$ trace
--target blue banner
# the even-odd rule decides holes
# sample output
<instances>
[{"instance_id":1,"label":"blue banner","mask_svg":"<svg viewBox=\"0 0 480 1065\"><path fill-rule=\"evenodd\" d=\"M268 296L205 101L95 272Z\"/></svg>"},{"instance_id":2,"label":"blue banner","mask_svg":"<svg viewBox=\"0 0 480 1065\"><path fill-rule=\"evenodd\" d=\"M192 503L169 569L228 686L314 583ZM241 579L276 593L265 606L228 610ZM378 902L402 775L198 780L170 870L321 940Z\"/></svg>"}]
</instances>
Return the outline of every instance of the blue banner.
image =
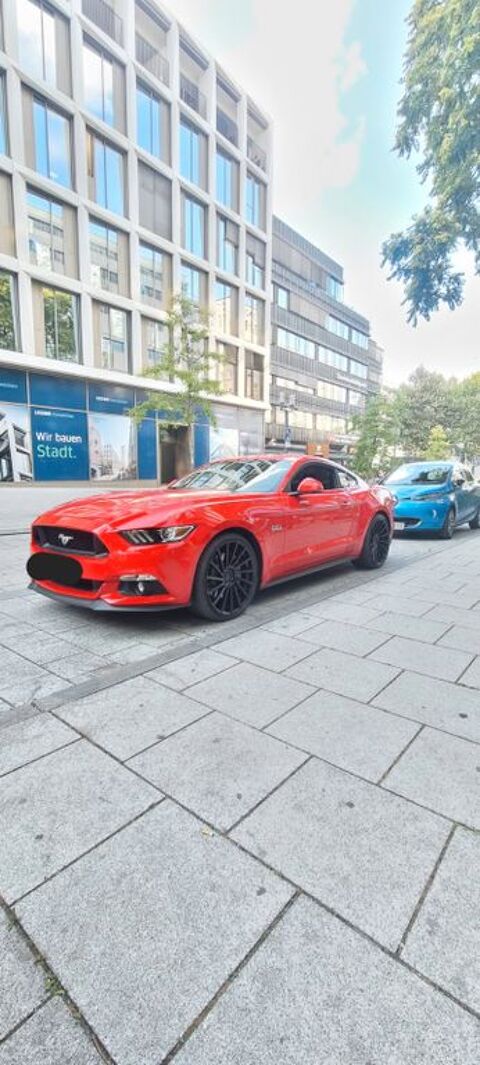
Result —
<instances>
[{"instance_id":1,"label":"blue banner","mask_svg":"<svg viewBox=\"0 0 480 1065\"><path fill-rule=\"evenodd\" d=\"M90 382L88 391L89 397L89 410L109 414L124 414L134 406L134 389L126 386L106 384L102 382Z\"/></svg>"},{"instance_id":2,"label":"blue banner","mask_svg":"<svg viewBox=\"0 0 480 1065\"><path fill-rule=\"evenodd\" d=\"M32 405L45 406L57 408L65 408L86 411L86 384L83 379L56 377L43 374L30 373L30 395Z\"/></svg>"},{"instance_id":3,"label":"blue banner","mask_svg":"<svg viewBox=\"0 0 480 1065\"><path fill-rule=\"evenodd\" d=\"M0 366L0 401L14 403L27 403L26 374L20 371Z\"/></svg>"},{"instance_id":4,"label":"blue banner","mask_svg":"<svg viewBox=\"0 0 480 1065\"><path fill-rule=\"evenodd\" d=\"M138 475L140 479L157 479L157 425L155 421L146 418L138 427Z\"/></svg>"},{"instance_id":5,"label":"blue banner","mask_svg":"<svg viewBox=\"0 0 480 1065\"><path fill-rule=\"evenodd\" d=\"M31 408L32 448L35 479L41 481L89 480L88 440L87 419L85 413L64 411L42 408Z\"/></svg>"}]
</instances>

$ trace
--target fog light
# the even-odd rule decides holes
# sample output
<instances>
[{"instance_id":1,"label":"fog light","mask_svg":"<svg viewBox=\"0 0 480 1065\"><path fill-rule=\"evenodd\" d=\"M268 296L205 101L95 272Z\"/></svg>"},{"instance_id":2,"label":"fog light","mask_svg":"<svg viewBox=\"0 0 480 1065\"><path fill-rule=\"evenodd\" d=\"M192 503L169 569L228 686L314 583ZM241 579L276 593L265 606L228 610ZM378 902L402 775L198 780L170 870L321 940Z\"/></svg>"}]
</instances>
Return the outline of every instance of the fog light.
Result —
<instances>
[{"instance_id":1,"label":"fog light","mask_svg":"<svg viewBox=\"0 0 480 1065\"><path fill-rule=\"evenodd\" d=\"M166 590L163 585L159 582L155 576L148 574L129 574L123 575L119 578L119 590L121 594L129 595L148 596L165 594Z\"/></svg>"}]
</instances>

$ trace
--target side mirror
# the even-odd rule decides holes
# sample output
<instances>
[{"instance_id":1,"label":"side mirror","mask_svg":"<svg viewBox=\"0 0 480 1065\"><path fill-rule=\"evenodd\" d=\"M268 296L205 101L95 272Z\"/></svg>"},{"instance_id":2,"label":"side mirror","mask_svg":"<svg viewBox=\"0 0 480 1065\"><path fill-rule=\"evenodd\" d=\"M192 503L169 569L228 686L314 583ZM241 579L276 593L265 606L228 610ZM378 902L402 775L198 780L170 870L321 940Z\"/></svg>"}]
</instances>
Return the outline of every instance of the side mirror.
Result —
<instances>
[{"instance_id":1,"label":"side mirror","mask_svg":"<svg viewBox=\"0 0 480 1065\"><path fill-rule=\"evenodd\" d=\"M453 485L456 487L462 487L465 482L464 478L459 476L459 477L453 479Z\"/></svg>"},{"instance_id":2,"label":"side mirror","mask_svg":"<svg viewBox=\"0 0 480 1065\"><path fill-rule=\"evenodd\" d=\"M324 486L322 482L312 477L306 477L299 483L297 491L299 495L310 494L317 494L324 491Z\"/></svg>"}]
</instances>

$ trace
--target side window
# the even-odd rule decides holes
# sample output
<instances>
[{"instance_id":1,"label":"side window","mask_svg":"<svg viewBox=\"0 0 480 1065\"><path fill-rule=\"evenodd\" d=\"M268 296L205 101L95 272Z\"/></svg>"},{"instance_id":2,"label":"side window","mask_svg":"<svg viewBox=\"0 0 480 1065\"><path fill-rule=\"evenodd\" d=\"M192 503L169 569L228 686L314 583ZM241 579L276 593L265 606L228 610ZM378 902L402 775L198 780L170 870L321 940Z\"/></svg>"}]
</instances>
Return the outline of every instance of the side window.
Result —
<instances>
[{"instance_id":1,"label":"side window","mask_svg":"<svg viewBox=\"0 0 480 1065\"><path fill-rule=\"evenodd\" d=\"M358 486L358 482L355 476L344 470L337 469L337 475L339 486L346 489L352 489Z\"/></svg>"},{"instance_id":2,"label":"side window","mask_svg":"<svg viewBox=\"0 0 480 1065\"><path fill-rule=\"evenodd\" d=\"M471 471L466 468L463 468L462 472L464 476L467 483L472 483L474 479L472 474Z\"/></svg>"},{"instance_id":3,"label":"side window","mask_svg":"<svg viewBox=\"0 0 480 1065\"><path fill-rule=\"evenodd\" d=\"M311 477L321 481L325 490L334 490L337 486L335 476L335 468L318 462L305 462L294 474L290 486L290 491L296 491L300 483L304 478Z\"/></svg>"}]
</instances>

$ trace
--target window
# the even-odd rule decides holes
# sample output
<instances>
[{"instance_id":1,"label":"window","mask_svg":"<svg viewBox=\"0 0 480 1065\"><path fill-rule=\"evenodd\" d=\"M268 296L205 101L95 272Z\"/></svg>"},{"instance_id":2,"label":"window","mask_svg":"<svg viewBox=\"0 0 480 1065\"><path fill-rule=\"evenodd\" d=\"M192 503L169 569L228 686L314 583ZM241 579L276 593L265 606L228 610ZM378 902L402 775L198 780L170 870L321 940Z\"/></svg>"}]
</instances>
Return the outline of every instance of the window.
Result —
<instances>
[{"instance_id":1,"label":"window","mask_svg":"<svg viewBox=\"0 0 480 1065\"><path fill-rule=\"evenodd\" d=\"M369 342L369 337L361 331L351 328L351 342L365 350L368 350Z\"/></svg>"},{"instance_id":2,"label":"window","mask_svg":"<svg viewBox=\"0 0 480 1065\"><path fill-rule=\"evenodd\" d=\"M16 244L14 220L13 200L12 189L12 177L7 173L0 171L0 252L10 256L15 256L16 252Z\"/></svg>"},{"instance_id":3,"label":"window","mask_svg":"<svg viewBox=\"0 0 480 1065\"><path fill-rule=\"evenodd\" d=\"M206 138L204 134L182 117L180 124L180 173L183 178L203 188L206 187Z\"/></svg>"},{"instance_id":4,"label":"window","mask_svg":"<svg viewBox=\"0 0 480 1065\"><path fill-rule=\"evenodd\" d=\"M34 165L38 173L66 187L71 187L72 182L71 161L70 127L69 120L59 112L51 107L41 98L33 97L33 122L35 161Z\"/></svg>"},{"instance_id":5,"label":"window","mask_svg":"<svg viewBox=\"0 0 480 1065\"><path fill-rule=\"evenodd\" d=\"M139 249L140 271L140 286L141 298L143 302L161 307L165 307L171 291L171 258L165 253L156 248L140 242Z\"/></svg>"},{"instance_id":6,"label":"window","mask_svg":"<svg viewBox=\"0 0 480 1065\"><path fill-rule=\"evenodd\" d=\"M93 114L110 126L123 130L125 125L125 109L124 68L112 58L110 54L86 38L83 44L83 63L84 97L85 107Z\"/></svg>"},{"instance_id":7,"label":"window","mask_svg":"<svg viewBox=\"0 0 480 1065\"><path fill-rule=\"evenodd\" d=\"M349 338L350 328L347 324L331 315L328 315L326 323L326 328L336 335L348 340Z\"/></svg>"},{"instance_id":8,"label":"window","mask_svg":"<svg viewBox=\"0 0 480 1065\"><path fill-rule=\"evenodd\" d=\"M16 293L14 276L4 270L0 270L0 349L17 351L16 307Z\"/></svg>"},{"instance_id":9,"label":"window","mask_svg":"<svg viewBox=\"0 0 480 1065\"><path fill-rule=\"evenodd\" d=\"M247 232L246 237L246 279L247 283L257 288L265 289L265 244Z\"/></svg>"},{"instance_id":10,"label":"window","mask_svg":"<svg viewBox=\"0 0 480 1065\"><path fill-rule=\"evenodd\" d=\"M43 81L68 93L70 92L70 59L68 22L55 10L41 0L17 0L18 51L20 66L36 79Z\"/></svg>"},{"instance_id":11,"label":"window","mask_svg":"<svg viewBox=\"0 0 480 1065\"><path fill-rule=\"evenodd\" d=\"M27 198L29 257L31 263L45 270L72 276L77 275L76 216L74 209L31 189L27 189Z\"/></svg>"},{"instance_id":12,"label":"window","mask_svg":"<svg viewBox=\"0 0 480 1065\"><path fill-rule=\"evenodd\" d=\"M317 429L332 432L344 433L346 429L346 423L345 419L337 417L333 415L323 414L316 415Z\"/></svg>"},{"instance_id":13,"label":"window","mask_svg":"<svg viewBox=\"0 0 480 1065\"><path fill-rule=\"evenodd\" d=\"M0 154L7 154L8 150L7 119L6 114L5 78L3 73L0 77Z\"/></svg>"},{"instance_id":14,"label":"window","mask_svg":"<svg viewBox=\"0 0 480 1065\"><path fill-rule=\"evenodd\" d=\"M340 487L346 489L353 489L359 487L359 483L355 475L345 470L337 469L337 476Z\"/></svg>"},{"instance_id":15,"label":"window","mask_svg":"<svg viewBox=\"0 0 480 1065\"><path fill-rule=\"evenodd\" d=\"M265 228L265 186L252 175L247 172L246 185L246 218L248 222L260 228Z\"/></svg>"},{"instance_id":16,"label":"window","mask_svg":"<svg viewBox=\"0 0 480 1065\"><path fill-rule=\"evenodd\" d=\"M313 429L313 413L300 410L293 410L289 412L289 425L294 428L303 429Z\"/></svg>"},{"instance_id":17,"label":"window","mask_svg":"<svg viewBox=\"0 0 480 1065\"><path fill-rule=\"evenodd\" d=\"M358 409L364 409L365 405L365 397L364 393L358 392L354 390L349 389L348 396L348 400L350 407L354 407Z\"/></svg>"},{"instance_id":18,"label":"window","mask_svg":"<svg viewBox=\"0 0 480 1065\"><path fill-rule=\"evenodd\" d=\"M129 334L127 312L114 307L103 304L94 304L95 365L103 369L116 370L122 372L129 372L129 361L128 338Z\"/></svg>"},{"instance_id":19,"label":"window","mask_svg":"<svg viewBox=\"0 0 480 1065\"><path fill-rule=\"evenodd\" d=\"M264 390L264 361L262 356L253 352L245 351L245 397L252 399L262 401Z\"/></svg>"},{"instance_id":20,"label":"window","mask_svg":"<svg viewBox=\"0 0 480 1065\"><path fill-rule=\"evenodd\" d=\"M239 229L237 225L219 214L217 217L217 265L220 269L233 274L238 274L238 255Z\"/></svg>"},{"instance_id":21,"label":"window","mask_svg":"<svg viewBox=\"0 0 480 1065\"><path fill-rule=\"evenodd\" d=\"M206 296L206 275L201 271L182 262L181 269L181 278L182 292L185 297L195 303L204 304Z\"/></svg>"},{"instance_id":22,"label":"window","mask_svg":"<svg viewBox=\"0 0 480 1065\"><path fill-rule=\"evenodd\" d=\"M300 335L279 327L277 329L277 345L313 360L315 356L315 345L313 341Z\"/></svg>"},{"instance_id":23,"label":"window","mask_svg":"<svg viewBox=\"0 0 480 1065\"><path fill-rule=\"evenodd\" d=\"M292 390L306 394L312 395L316 394L314 388L308 387L300 384L292 379L287 379L280 377L275 377L275 384L278 388L282 388Z\"/></svg>"},{"instance_id":24,"label":"window","mask_svg":"<svg viewBox=\"0 0 480 1065\"><path fill-rule=\"evenodd\" d=\"M317 392L319 397L342 403L346 403L347 392L345 388L330 383L325 381L319 381L317 384Z\"/></svg>"},{"instance_id":25,"label":"window","mask_svg":"<svg viewBox=\"0 0 480 1065\"><path fill-rule=\"evenodd\" d=\"M213 369L213 377L218 380L225 393L236 394L238 387L238 350L234 346L225 343L217 342L216 347L217 352L223 356L222 362L215 362Z\"/></svg>"},{"instance_id":26,"label":"window","mask_svg":"<svg viewBox=\"0 0 480 1065\"><path fill-rule=\"evenodd\" d=\"M89 197L101 206L121 215L125 214L124 201L124 158L123 153L114 148L111 144L90 132L87 139L87 162L89 189Z\"/></svg>"},{"instance_id":27,"label":"window","mask_svg":"<svg viewBox=\"0 0 480 1065\"><path fill-rule=\"evenodd\" d=\"M238 211L238 163L222 151L217 149L216 156L216 197L219 202L235 211Z\"/></svg>"},{"instance_id":28,"label":"window","mask_svg":"<svg viewBox=\"0 0 480 1065\"><path fill-rule=\"evenodd\" d=\"M368 369L366 365L353 359L349 359L349 369L351 374L359 377L363 379L367 379L368 375Z\"/></svg>"},{"instance_id":29,"label":"window","mask_svg":"<svg viewBox=\"0 0 480 1065\"><path fill-rule=\"evenodd\" d=\"M289 291L283 287L276 285L274 290L275 294L275 301L277 305L283 309L289 309Z\"/></svg>"},{"instance_id":30,"label":"window","mask_svg":"<svg viewBox=\"0 0 480 1065\"><path fill-rule=\"evenodd\" d=\"M182 193L182 243L184 248L199 257L206 258L206 208L201 204Z\"/></svg>"},{"instance_id":31,"label":"window","mask_svg":"<svg viewBox=\"0 0 480 1065\"><path fill-rule=\"evenodd\" d=\"M35 347L36 353L41 356L59 361L80 362L80 357L78 337L78 316L77 297L73 294L63 290L34 283L33 292Z\"/></svg>"},{"instance_id":32,"label":"window","mask_svg":"<svg viewBox=\"0 0 480 1065\"><path fill-rule=\"evenodd\" d=\"M215 323L216 331L221 334L232 335L236 335L238 331L238 290L230 285L217 281L215 284Z\"/></svg>"},{"instance_id":33,"label":"window","mask_svg":"<svg viewBox=\"0 0 480 1065\"><path fill-rule=\"evenodd\" d=\"M127 235L94 219L90 219L89 226L90 254L90 268L92 284L100 288L125 295L129 295L128 262L128 239Z\"/></svg>"},{"instance_id":34,"label":"window","mask_svg":"<svg viewBox=\"0 0 480 1065\"><path fill-rule=\"evenodd\" d=\"M348 359L343 355L330 349L319 346L318 350L319 360L325 364L333 367L343 372L348 372Z\"/></svg>"},{"instance_id":35,"label":"window","mask_svg":"<svg viewBox=\"0 0 480 1065\"><path fill-rule=\"evenodd\" d=\"M152 155L166 162L170 161L170 118L169 105L148 87L142 83L137 82L136 96L137 112L137 144Z\"/></svg>"},{"instance_id":36,"label":"window","mask_svg":"<svg viewBox=\"0 0 480 1065\"><path fill-rule=\"evenodd\" d=\"M344 294L344 288L343 283L333 276L331 275L327 275L326 283L327 293L338 301L343 302Z\"/></svg>"},{"instance_id":37,"label":"window","mask_svg":"<svg viewBox=\"0 0 480 1065\"><path fill-rule=\"evenodd\" d=\"M247 293L245 297L245 337L251 343L263 345L265 341L265 305L263 301Z\"/></svg>"},{"instance_id":38,"label":"window","mask_svg":"<svg viewBox=\"0 0 480 1065\"><path fill-rule=\"evenodd\" d=\"M171 182L164 176L143 163L139 162L138 167L139 201L139 217L140 225L162 237L170 240L172 225L171 212Z\"/></svg>"},{"instance_id":39,"label":"window","mask_svg":"<svg viewBox=\"0 0 480 1065\"><path fill-rule=\"evenodd\" d=\"M168 327L165 323L155 320L147 318L142 318L143 361L143 363L146 368L158 365L163 357L165 347L168 343Z\"/></svg>"}]
</instances>

